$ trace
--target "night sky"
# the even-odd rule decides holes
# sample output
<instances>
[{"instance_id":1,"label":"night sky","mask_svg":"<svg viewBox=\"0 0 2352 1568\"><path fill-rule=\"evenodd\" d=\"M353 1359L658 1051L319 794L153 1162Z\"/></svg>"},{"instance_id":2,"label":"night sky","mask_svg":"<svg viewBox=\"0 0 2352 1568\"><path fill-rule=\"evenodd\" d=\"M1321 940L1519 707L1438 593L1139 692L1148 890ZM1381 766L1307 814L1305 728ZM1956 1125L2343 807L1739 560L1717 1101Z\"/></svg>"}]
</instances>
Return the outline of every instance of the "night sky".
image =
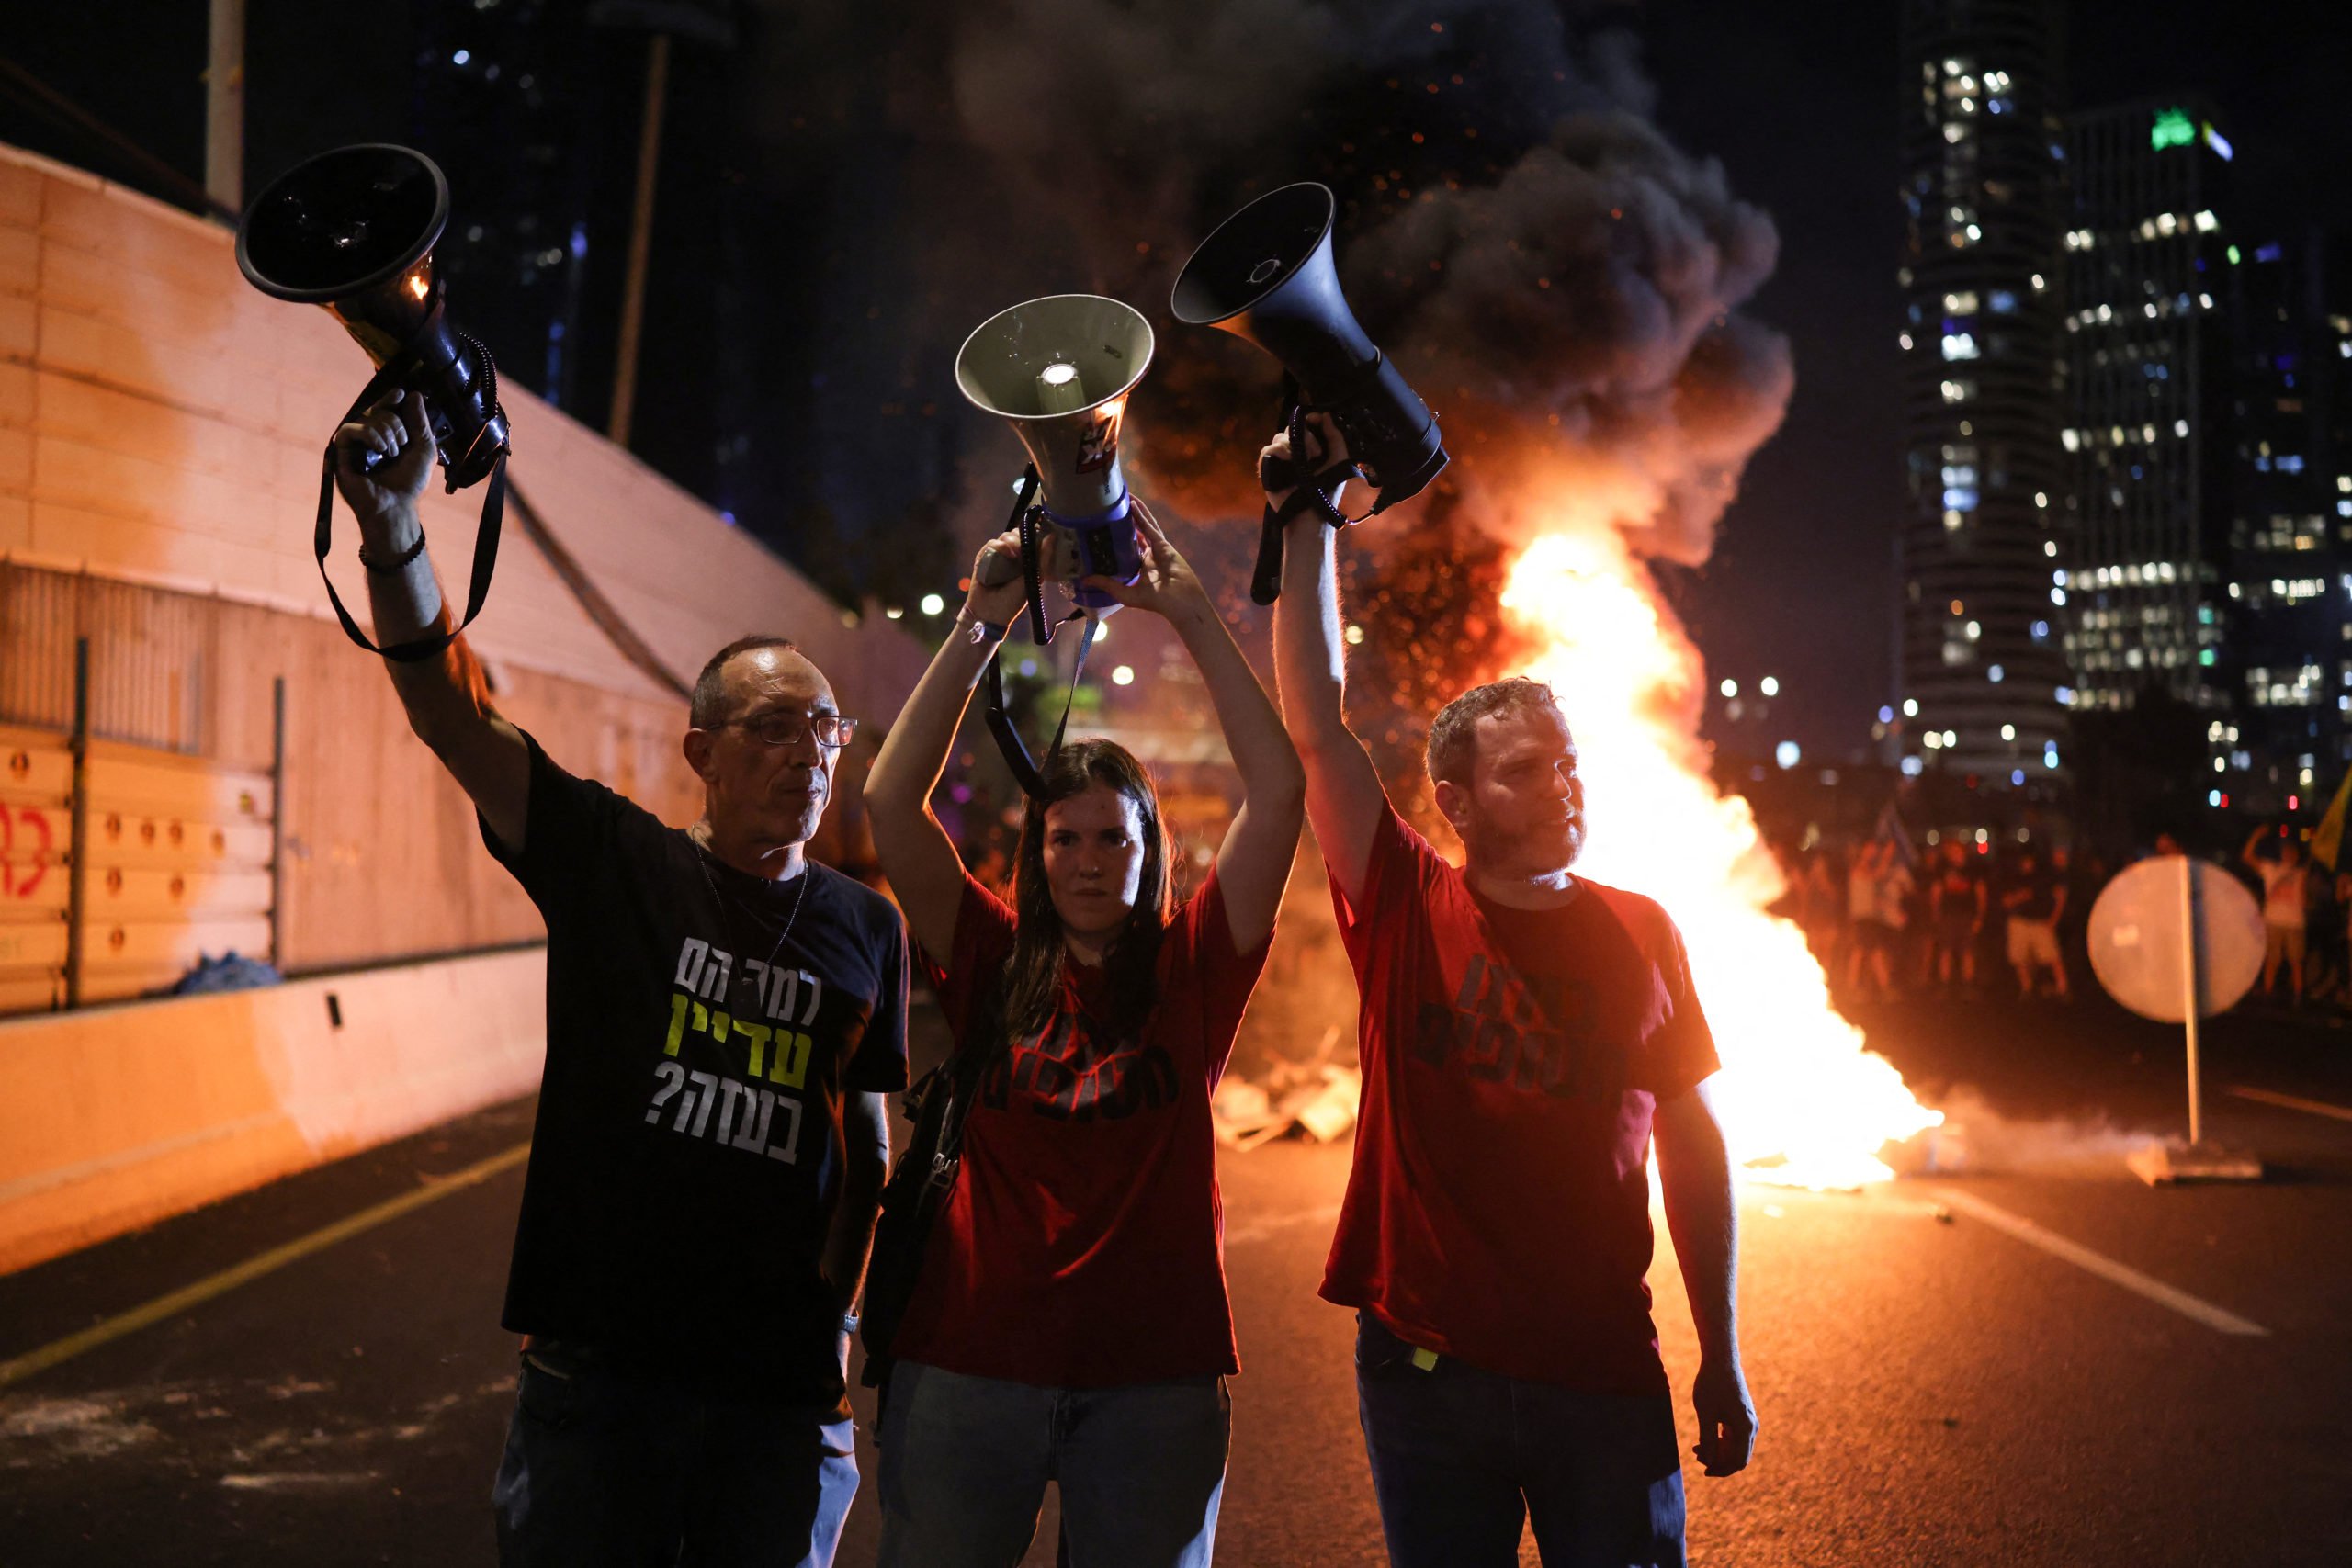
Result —
<instances>
[{"instance_id":1,"label":"night sky","mask_svg":"<svg viewBox=\"0 0 2352 1568\"><path fill-rule=\"evenodd\" d=\"M1873 708L1892 696L1893 521L1899 515L1894 6L1775 6L1663 0L1571 7L1586 41L1595 27L1630 30L1638 47L1623 63L1655 85L1653 121L1686 154L1722 161L1732 197L1768 212L1780 236L1779 265L1739 312L1786 335L1796 378L1784 425L1749 461L1707 565L1666 571L1716 675L1781 677L1775 722L1824 758L1860 747ZM823 50L744 49L732 61L681 51L659 239L640 452L715 502L755 513L782 489L763 533L806 525L811 506L855 511L856 466L817 476L797 449L767 462L728 434L785 421L795 428L857 424L865 405L828 387L836 360L892 379L909 412L956 398L941 339L1029 271L969 237L970 256L902 233L959 154L925 142L926 119L903 101L927 79L906 62L931 46L845 6L813 6L795 20ZM2066 29L2067 97L2077 106L2202 90L2219 104L2237 152L2242 206L2258 228L2326 230L2340 309L2352 217L2352 124L2332 74L2346 39L2299 26L2303 8L2074 0ZM253 0L247 193L302 152L356 139L408 140L419 104L412 62L457 8L424 4L378 8L331 31L289 0ZM188 175L201 174L203 6L137 6L46 7L6 55ZM600 424L642 46L610 39L566 57L582 87L598 223L586 291L573 412ZM168 195L126 161L0 94L0 136ZM950 423L923 425L895 480L955 491L972 435ZM1136 221L1163 235L1159 252L1117 282L1157 313L1193 209L1178 199ZM851 279L906 311L904 332L877 307L850 311ZM731 340L741 351L687 388L710 343ZM707 269L712 286L679 288L675 273ZM874 502L891 513L922 499L897 492ZM1499 103L1502 119L1542 105L1530 97ZM1084 281L1038 273L1035 293ZM508 374L537 387L530 359Z\"/></svg>"}]
</instances>

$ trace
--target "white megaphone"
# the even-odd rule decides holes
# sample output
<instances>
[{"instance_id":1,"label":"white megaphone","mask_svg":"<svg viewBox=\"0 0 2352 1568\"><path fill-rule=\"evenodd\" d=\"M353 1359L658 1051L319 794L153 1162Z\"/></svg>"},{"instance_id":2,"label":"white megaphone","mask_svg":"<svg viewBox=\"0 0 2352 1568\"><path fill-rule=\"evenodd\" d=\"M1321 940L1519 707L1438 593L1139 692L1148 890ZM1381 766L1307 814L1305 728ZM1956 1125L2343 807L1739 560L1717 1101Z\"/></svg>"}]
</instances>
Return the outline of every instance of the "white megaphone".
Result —
<instances>
[{"instance_id":1,"label":"white megaphone","mask_svg":"<svg viewBox=\"0 0 2352 1568\"><path fill-rule=\"evenodd\" d=\"M1144 317L1124 302L1073 293L1034 299L999 312L974 330L956 355L958 388L974 405L1010 423L1037 470L1046 536L1057 548L1033 564L1033 602L1039 575L1072 580L1070 595L1080 610L1100 619L1119 607L1106 593L1076 585L1074 579L1099 575L1131 583L1141 574L1141 556L1118 452L1127 396L1143 376L1152 356L1155 336Z\"/></svg>"}]
</instances>

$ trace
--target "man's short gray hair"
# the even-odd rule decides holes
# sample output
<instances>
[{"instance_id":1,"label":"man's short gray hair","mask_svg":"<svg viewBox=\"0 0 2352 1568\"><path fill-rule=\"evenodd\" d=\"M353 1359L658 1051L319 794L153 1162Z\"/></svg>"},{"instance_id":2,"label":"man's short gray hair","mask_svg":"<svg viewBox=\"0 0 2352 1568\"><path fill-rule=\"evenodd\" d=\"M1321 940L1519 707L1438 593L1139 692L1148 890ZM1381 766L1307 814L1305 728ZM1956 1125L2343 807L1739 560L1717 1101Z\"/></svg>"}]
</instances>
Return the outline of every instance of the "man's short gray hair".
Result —
<instances>
[{"instance_id":1,"label":"man's short gray hair","mask_svg":"<svg viewBox=\"0 0 2352 1568\"><path fill-rule=\"evenodd\" d=\"M694 683L690 705L690 727L706 730L715 728L729 716L726 712L725 667L735 658L745 653L771 648L797 651L795 644L788 638L771 635L751 635L737 638L718 651L706 663Z\"/></svg>"},{"instance_id":2,"label":"man's short gray hair","mask_svg":"<svg viewBox=\"0 0 2352 1568\"><path fill-rule=\"evenodd\" d=\"M1428 736L1426 763L1430 779L1467 786L1472 781L1476 757L1476 725L1488 716L1529 710L1545 711L1566 721L1550 686L1525 677L1514 677L1476 687L1448 703L1432 723Z\"/></svg>"}]
</instances>

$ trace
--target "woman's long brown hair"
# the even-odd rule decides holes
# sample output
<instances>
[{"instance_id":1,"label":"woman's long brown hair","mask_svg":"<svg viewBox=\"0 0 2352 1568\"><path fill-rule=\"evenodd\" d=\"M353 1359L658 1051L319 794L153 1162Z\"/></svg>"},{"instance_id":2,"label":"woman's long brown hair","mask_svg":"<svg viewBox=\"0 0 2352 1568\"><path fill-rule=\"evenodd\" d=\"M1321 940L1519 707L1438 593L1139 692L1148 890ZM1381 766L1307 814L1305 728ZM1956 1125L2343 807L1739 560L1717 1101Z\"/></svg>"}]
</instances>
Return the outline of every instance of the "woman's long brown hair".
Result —
<instances>
[{"instance_id":1,"label":"woman's long brown hair","mask_svg":"<svg viewBox=\"0 0 2352 1568\"><path fill-rule=\"evenodd\" d=\"M1116 742L1095 737L1066 742L1044 761L1040 795L1028 800L1014 859L1013 905L1016 917L1015 946L999 984L992 1032L1005 1044L1046 1028L1059 996L1065 953L1063 925L1052 901L1044 858L1046 807L1105 785L1137 803L1144 854L1136 904L1104 955L1112 1016L1091 1020L1099 1042L1125 1041L1138 1033L1156 1001L1156 963L1170 908L1170 849L1154 786L1139 761Z\"/></svg>"}]
</instances>

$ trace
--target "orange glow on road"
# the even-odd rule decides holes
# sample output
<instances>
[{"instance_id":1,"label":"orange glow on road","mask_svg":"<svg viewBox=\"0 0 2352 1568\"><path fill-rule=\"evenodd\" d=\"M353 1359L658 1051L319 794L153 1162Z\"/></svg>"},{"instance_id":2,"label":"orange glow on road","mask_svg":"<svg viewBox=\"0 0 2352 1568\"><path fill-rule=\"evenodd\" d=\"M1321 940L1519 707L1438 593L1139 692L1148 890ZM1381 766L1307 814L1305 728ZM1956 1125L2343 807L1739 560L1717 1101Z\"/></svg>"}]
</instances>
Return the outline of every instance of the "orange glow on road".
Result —
<instances>
[{"instance_id":1,"label":"orange glow on road","mask_svg":"<svg viewBox=\"0 0 2352 1568\"><path fill-rule=\"evenodd\" d=\"M1557 694L1578 744L1589 832L1579 871L1657 898L1679 925L1724 1067L1714 1082L1734 1158L1751 1178L1816 1188L1847 1187L1893 1175L1877 1156L1883 1145L1941 1122L1941 1113L1919 1105L1891 1064L1864 1049L1861 1032L1832 1009L1823 973L1795 923L1765 913L1784 885L1745 799L1717 793L1696 733L1704 673L1698 652L1658 600L1646 567L1634 558L1613 527L1541 536L1511 566L1500 604L1541 648L1517 672L1548 682Z\"/></svg>"}]
</instances>

